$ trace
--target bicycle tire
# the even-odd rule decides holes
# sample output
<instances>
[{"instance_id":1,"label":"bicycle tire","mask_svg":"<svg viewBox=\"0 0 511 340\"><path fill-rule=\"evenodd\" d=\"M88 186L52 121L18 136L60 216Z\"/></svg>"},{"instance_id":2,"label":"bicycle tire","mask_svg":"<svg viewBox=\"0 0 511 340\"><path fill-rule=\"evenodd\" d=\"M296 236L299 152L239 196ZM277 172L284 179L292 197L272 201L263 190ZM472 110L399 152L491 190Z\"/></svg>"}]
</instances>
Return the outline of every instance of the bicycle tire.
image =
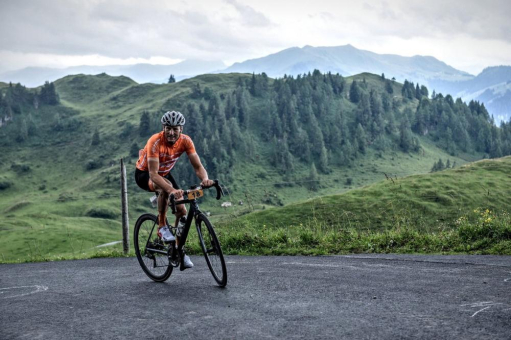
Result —
<instances>
[{"instance_id":1,"label":"bicycle tire","mask_svg":"<svg viewBox=\"0 0 511 340\"><path fill-rule=\"evenodd\" d=\"M163 254L146 251L146 248L149 243L154 249L166 250L167 246L163 244L157 235L157 216L150 214L143 214L138 219L135 225L134 232L134 244L136 255L140 265L147 276L156 282L165 282L170 276L173 269L172 265L169 265L169 260L167 255Z\"/></svg>"},{"instance_id":2,"label":"bicycle tire","mask_svg":"<svg viewBox=\"0 0 511 340\"><path fill-rule=\"evenodd\" d=\"M227 273L226 266L221 247L215 232L211 223L203 214L199 214L196 218L196 226L199 238L199 242L208 266L215 280L220 287L225 287L227 283Z\"/></svg>"}]
</instances>

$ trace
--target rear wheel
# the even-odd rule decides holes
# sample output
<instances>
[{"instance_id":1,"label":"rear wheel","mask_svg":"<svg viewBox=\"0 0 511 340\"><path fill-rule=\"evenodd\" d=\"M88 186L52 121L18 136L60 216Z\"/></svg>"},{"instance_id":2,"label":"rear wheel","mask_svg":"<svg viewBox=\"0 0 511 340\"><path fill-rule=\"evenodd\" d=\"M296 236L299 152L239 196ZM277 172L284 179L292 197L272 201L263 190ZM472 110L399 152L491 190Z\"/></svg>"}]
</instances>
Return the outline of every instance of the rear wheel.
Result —
<instances>
[{"instance_id":1,"label":"rear wheel","mask_svg":"<svg viewBox=\"0 0 511 340\"><path fill-rule=\"evenodd\" d=\"M157 222L157 216L150 214L145 214L140 216L135 225L134 234L134 245L137 258L144 272L153 280L157 282L163 282L169 278L173 269L172 265L169 265L169 259L166 253L169 247L163 243L157 234L158 225Z\"/></svg>"},{"instance_id":2,"label":"rear wheel","mask_svg":"<svg viewBox=\"0 0 511 340\"><path fill-rule=\"evenodd\" d=\"M215 280L219 286L224 287L227 283L227 272L225 262L219 242L212 225L208 219L203 214L199 214L196 219L196 226L199 238L199 241L205 257L208 266Z\"/></svg>"}]
</instances>

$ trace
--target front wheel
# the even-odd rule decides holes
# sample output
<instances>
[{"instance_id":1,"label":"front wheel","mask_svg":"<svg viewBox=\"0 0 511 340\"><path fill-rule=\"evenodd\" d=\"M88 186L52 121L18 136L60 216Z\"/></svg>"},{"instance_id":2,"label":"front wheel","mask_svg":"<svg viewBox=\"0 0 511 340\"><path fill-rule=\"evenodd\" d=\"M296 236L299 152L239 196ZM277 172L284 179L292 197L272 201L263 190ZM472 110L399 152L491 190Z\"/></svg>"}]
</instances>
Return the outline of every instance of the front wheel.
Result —
<instances>
[{"instance_id":1,"label":"front wheel","mask_svg":"<svg viewBox=\"0 0 511 340\"><path fill-rule=\"evenodd\" d=\"M227 282L227 272L225 262L219 242L212 225L208 219L203 214L199 214L196 218L196 226L199 238L199 241L205 257L208 266L216 282L222 287L226 286Z\"/></svg>"},{"instance_id":2,"label":"front wheel","mask_svg":"<svg viewBox=\"0 0 511 340\"><path fill-rule=\"evenodd\" d=\"M169 265L169 258L167 254L168 248L157 235L158 224L157 223L157 216L150 214L145 214L140 216L135 225L134 234L134 245L137 258L144 272L153 280L157 282L163 282L169 278L173 269L172 265Z\"/></svg>"}]
</instances>

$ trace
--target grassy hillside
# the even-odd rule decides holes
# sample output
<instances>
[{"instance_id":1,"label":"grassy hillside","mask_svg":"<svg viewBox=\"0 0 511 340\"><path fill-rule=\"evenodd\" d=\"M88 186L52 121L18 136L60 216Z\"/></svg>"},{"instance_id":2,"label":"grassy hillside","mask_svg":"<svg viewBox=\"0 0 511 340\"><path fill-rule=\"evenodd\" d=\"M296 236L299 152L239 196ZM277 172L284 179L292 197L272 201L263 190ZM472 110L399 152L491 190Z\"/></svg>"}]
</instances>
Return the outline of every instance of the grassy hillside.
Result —
<instances>
[{"instance_id":1,"label":"grassy hillside","mask_svg":"<svg viewBox=\"0 0 511 340\"><path fill-rule=\"evenodd\" d=\"M66 77L56 82L55 86L61 100L61 105L32 108L30 102L20 105L12 124L0 127L0 260L5 261L77 256L93 256L102 250L98 245L121 240L119 185L119 158L125 158L127 164L131 227L141 213L156 210L149 205L149 194L137 188L132 175L136 158L131 152L132 144L142 148L148 136L140 136L138 128L142 111L151 112L152 133L159 130L158 120L162 110L185 106L189 103L208 105L203 99L190 97L198 83L202 89L208 88L212 93L224 95L234 91L240 82L250 80L251 75L238 74L204 75L177 83L160 85L148 84L140 85L125 77L111 77L103 74L95 76L78 75ZM275 206L281 206L321 196L338 194L382 180L387 176L401 178L408 175L426 173L439 158L461 165L481 157L482 153L449 155L429 138L419 136L422 152L410 153L395 149L379 151L369 147L365 153L346 165L332 163L328 172L319 173L315 181L319 185L314 190L310 190L310 164L296 162L293 172L288 173L277 168L271 163L271 142L260 137L266 131L260 124L266 112L267 99L258 97L250 98L250 107L253 118L249 133L254 136L254 154L250 156L238 153L224 180L228 195L222 200L234 202L234 208L225 211L216 200L207 198L200 207L211 212L214 220L228 219L257 209L271 215ZM355 105L346 99L349 85L355 79L383 92L384 85L377 75L364 74L346 78L346 85L336 102L338 109L348 112L349 120L354 120ZM24 118L30 131L26 140L13 142L19 133ZM417 100L403 100L398 110L413 109L419 104ZM226 170L216 171L211 160L206 166L212 177L225 176ZM365 221L368 205L353 209L362 215L357 221ZM401 101L400 84L392 83L396 100ZM95 131L99 132L100 142L96 145L90 144ZM178 163L178 168L190 168L185 158ZM259 218L248 214L245 221L254 222ZM274 219L273 225L286 225L284 220ZM185 128L185 133L193 132L188 124ZM193 184L181 180L182 187ZM216 149L209 153L215 155Z\"/></svg>"},{"instance_id":2,"label":"grassy hillside","mask_svg":"<svg viewBox=\"0 0 511 340\"><path fill-rule=\"evenodd\" d=\"M219 224L227 251L244 254L264 253L271 254L336 254L350 252L389 252L456 253L461 252L491 254L511 254L511 218L510 214L511 194L511 157L478 161L459 168L426 175L414 175L402 178L389 178L383 181L339 195L326 196L282 207L251 213Z\"/></svg>"},{"instance_id":3,"label":"grassy hillside","mask_svg":"<svg viewBox=\"0 0 511 340\"><path fill-rule=\"evenodd\" d=\"M302 224L311 220L324 225L335 225L339 227L355 226L360 229L383 230L393 227L397 222L415 226L429 232L438 228L455 228L457 218L478 209L502 212L508 211L511 204L511 156L493 160L483 160L467 164L459 168L428 174L399 177L389 177L374 184L351 190L339 195L328 195L289 205L279 208L273 208L248 214L230 221L232 223L256 225L264 225L268 228Z\"/></svg>"}]
</instances>

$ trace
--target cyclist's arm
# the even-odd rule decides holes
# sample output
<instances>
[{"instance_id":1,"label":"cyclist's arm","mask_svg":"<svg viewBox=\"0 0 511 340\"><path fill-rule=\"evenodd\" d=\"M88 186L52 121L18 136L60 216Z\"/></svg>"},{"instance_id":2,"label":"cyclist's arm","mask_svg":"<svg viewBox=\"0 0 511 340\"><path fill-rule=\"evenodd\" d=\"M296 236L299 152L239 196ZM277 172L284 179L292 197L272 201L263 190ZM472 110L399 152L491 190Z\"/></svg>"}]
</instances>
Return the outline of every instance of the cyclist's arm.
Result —
<instances>
[{"instance_id":1,"label":"cyclist's arm","mask_svg":"<svg viewBox=\"0 0 511 340\"><path fill-rule=\"evenodd\" d=\"M157 158L148 158L148 169L151 181L157 186L166 192L170 194L175 190L162 176L158 174L159 164L159 159Z\"/></svg>"},{"instance_id":2,"label":"cyclist's arm","mask_svg":"<svg viewBox=\"0 0 511 340\"><path fill-rule=\"evenodd\" d=\"M190 162L192 165L197 176L201 181L201 185L207 187L211 186L215 183L211 180L209 180L208 175L206 170L203 166L197 153L193 153L188 155Z\"/></svg>"}]
</instances>

